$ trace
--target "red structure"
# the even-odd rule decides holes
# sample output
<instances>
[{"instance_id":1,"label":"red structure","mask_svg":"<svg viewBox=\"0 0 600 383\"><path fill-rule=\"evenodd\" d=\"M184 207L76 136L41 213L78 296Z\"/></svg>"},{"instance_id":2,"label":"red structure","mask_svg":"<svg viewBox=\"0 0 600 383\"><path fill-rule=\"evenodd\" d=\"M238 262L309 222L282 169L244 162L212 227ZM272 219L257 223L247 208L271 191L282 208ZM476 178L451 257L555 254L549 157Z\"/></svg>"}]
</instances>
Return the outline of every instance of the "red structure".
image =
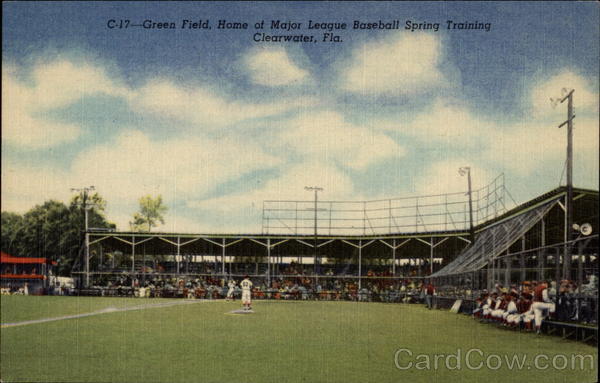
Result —
<instances>
[{"instance_id":1,"label":"red structure","mask_svg":"<svg viewBox=\"0 0 600 383\"><path fill-rule=\"evenodd\" d=\"M57 264L56 261L52 261L45 258L23 257L14 257L1 251L0 258L0 284L4 287L17 288L23 286L26 282L30 286L31 292L34 294L43 292L43 288L45 287L48 274L50 267Z\"/></svg>"}]
</instances>

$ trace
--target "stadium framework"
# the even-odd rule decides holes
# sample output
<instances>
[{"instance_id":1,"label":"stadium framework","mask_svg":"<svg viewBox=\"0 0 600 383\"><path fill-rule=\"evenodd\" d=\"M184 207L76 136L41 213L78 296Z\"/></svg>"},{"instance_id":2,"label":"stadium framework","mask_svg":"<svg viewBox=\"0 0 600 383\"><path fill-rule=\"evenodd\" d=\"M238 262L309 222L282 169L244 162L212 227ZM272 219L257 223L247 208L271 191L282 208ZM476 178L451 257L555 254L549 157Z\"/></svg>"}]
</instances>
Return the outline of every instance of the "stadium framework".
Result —
<instances>
[{"instance_id":1,"label":"stadium framework","mask_svg":"<svg viewBox=\"0 0 600 383\"><path fill-rule=\"evenodd\" d=\"M80 277L80 287L91 287L96 278L126 275L143 281L150 276L218 277L224 279L248 274L253 278L264 278L269 284L273 278L291 277L284 272L284 266L292 263L311 270L301 275L313 278L342 278L355 280L360 288L363 281L376 278L434 278L437 284L461 284L466 279L473 288L490 288L496 282L508 283L530 279L565 279L582 281L586 274L597 274L598 234L580 235L572 241L567 240L571 228L566 226L567 187L559 187L525 203L504 211L497 209L492 217L488 215L473 228L474 240L469 236L469 229L464 220L461 228L389 233L339 234L322 233L332 229L326 226L316 235L295 233L227 234L87 231L88 251L82 251L82 259L74 268L73 275ZM575 188L573 202L573 223L590 223L595 227L598 220L598 190ZM452 219L452 212L445 215Z\"/></svg>"}]
</instances>

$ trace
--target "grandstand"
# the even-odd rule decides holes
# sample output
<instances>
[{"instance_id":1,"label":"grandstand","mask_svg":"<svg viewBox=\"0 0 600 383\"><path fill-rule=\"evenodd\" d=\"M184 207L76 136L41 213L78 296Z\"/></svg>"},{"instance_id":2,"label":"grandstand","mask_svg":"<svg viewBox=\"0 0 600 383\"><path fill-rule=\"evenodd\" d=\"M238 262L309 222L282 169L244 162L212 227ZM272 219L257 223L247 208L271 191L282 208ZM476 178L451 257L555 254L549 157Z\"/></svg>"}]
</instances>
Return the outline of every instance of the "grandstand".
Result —
<instances>
[{"instance_id":1,"label":"grandstand","mask_svg":"<svg viewBox=\"0 0 600 383\"><path fill-rule=\"evenodd\" d=\"M598 234L582 235L568 243L565 211L566 187L559 187L523 204L507 209L506 192L502 176L484 188L474 192L475 238L471 238L467 218L467 203L464 193L389 200L359 202L363 209L347 209L357 202L320 201L316 213L313 207L312 214L318 214L317 236L308 234L306 201L266 201L263 216L263 234L216 234L113 232L88 232L89 259L83 259L72 274L81 277L79 287L87 289L97 286L109 286L116 278L127 279L127 285L145 284L154 278L211 278L220 280L247 274L269 287L275 281L295 275L322 284L336 280L355 283L359 291L364 284L376 281L432 278L437 285L467 286L471 290L490 288L497 283L509 284L532 279L575 280L581 285L588 275L597 275ZM594 223L598 221L598 191L574 189L574 223ZM290 219L290 209L281 206L294 206L295 211ZM359 228L352 224L358 221L364 224ZM388 205L386 210L376 206ZM356 212L360 217L347 215Z\"/></svg>"}]
</instances>

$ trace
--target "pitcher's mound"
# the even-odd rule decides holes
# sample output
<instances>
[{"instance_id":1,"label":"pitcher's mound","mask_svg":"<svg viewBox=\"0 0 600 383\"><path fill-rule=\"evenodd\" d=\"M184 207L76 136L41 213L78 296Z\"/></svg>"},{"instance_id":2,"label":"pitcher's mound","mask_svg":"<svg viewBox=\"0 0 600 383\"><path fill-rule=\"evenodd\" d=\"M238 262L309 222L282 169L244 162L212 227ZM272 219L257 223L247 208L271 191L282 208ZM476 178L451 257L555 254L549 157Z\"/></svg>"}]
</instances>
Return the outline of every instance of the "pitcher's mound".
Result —
<instances>
[{"instance_id":1,"label":"pitcher's mound","mask_svg":"<svg viewBox=\"0 0 600 383\"><path fill-rule=\"evenodd\" d=\"M229 314L251 314L255 312L252 310L248 310L240 309L238 310L234 310L229 312Z\"/></svg>"}]
</instances>

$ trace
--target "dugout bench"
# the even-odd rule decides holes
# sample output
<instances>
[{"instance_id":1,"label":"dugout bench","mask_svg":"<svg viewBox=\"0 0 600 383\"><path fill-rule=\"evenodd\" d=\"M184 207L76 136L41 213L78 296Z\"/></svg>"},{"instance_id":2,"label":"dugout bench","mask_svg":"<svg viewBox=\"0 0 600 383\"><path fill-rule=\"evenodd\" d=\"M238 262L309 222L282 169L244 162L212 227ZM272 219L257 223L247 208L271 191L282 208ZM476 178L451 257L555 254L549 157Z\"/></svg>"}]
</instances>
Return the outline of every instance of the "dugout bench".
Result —
<instances>
[{"instance_id":1,"label":"dugout bench","mask_svg":"<svg viewBox=\"0 0 600 383\"><path fill-rule=\"evenodd\" d=\"M581 324L555 321L551 320L544 320L542 323L542 331L550 335L556 334L561 336L564 339L572 339L588 343L596 344L598 339L598 328L592 326Z\"/></svg>"}]
</instances>

